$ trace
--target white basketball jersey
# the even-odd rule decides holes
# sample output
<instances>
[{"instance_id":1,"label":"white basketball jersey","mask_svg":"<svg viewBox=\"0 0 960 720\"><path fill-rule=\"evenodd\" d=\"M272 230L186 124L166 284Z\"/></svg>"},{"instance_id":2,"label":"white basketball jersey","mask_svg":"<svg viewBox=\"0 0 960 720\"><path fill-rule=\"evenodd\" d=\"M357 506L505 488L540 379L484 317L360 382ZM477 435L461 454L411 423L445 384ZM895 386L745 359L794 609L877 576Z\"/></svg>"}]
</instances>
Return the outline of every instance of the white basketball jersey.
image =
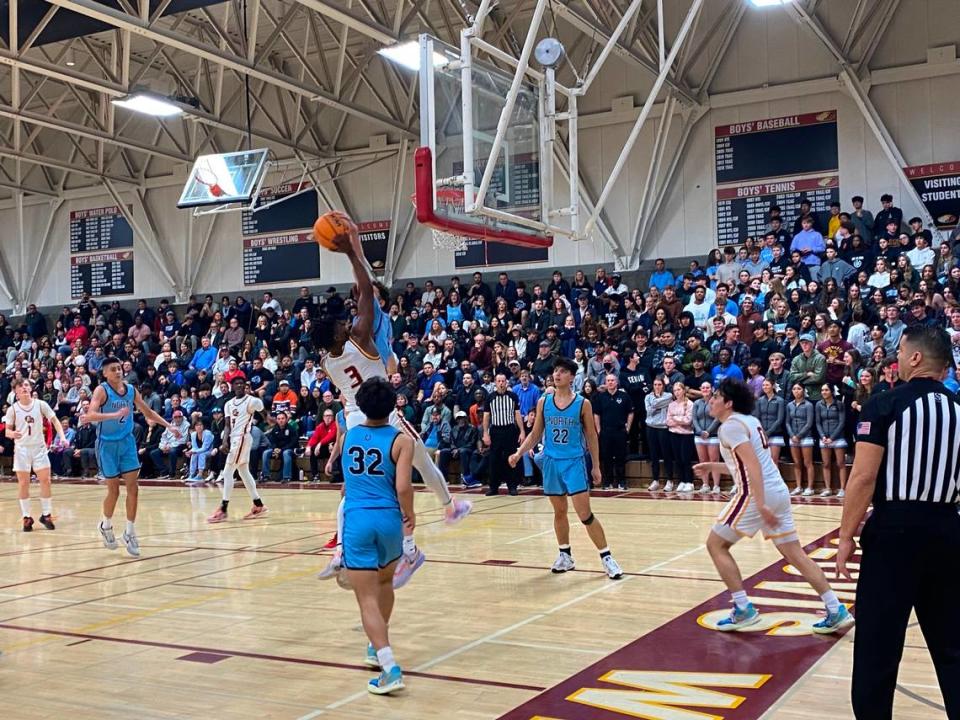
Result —
<instances>
[{"instance_id":1,"label":"white basketball jersey","mask_svg":"<svg viewBox=\"0 0 960 720\"><path fill-rule=\"evenodd\" d=\"M738 491L742 491L747 483L746 471L734 453L734 449L745 442L749 442L757 457L761 468L765 490L775 490L784 488L784 481L770 454L768 441L761 424L755 417L734 412L720 427L718 433L721 454L733 477Z\"/></svg>"},{"instance_id":2,"label":"white basketball jersey","mask_svg":"<svg viewBox=\"0 0 960 720\"><path fill-rule=\"evenodd\" d=\"M9 428L20 431L23 437L15 442L16 447L33 448L41 448L47 446L43 426L43 417L51 418L55 415L49 405L41 400L34 400L29 406L24 407L16 400L7 411L5 422Z\"/></svg>"},{"instance_id":3,"label":"white basketball jersey","mask_svg":"<svg viewBox=\"0 0 960 720\"><path fill-rule=\"evenodd\" d=\"M340 355L336 356L329 354L324 358L322 364L327 374L340 391L344 409L347 414L360 410L356 403L356 392L365 380L376 377L386 378L384 365L382 359L378 356L370 356L351 339L347 339Z\"/></svg>"},{"instance_id":4,"label":"white basketball jersey","mask_svg":"<svg viewBox=\"0 0 960 720\"><path fill-rule=\"evenodd\" d=\"M240 399L233 397L227 401L224 407L225 416L230 418L230 435L231 445L237 444L251 433L254 420L254 413L264 411L263 401L251 395L246 395Z\"/></svg>"}]
</instances>

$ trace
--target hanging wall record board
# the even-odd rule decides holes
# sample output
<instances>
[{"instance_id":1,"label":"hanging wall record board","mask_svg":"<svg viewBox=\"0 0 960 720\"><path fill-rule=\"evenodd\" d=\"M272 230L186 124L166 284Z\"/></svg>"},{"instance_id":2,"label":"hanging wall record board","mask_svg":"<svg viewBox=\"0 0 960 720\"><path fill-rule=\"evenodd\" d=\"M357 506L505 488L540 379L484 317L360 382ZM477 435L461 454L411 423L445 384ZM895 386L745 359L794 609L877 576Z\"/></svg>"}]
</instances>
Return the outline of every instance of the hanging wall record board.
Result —
<instances>
[{"instance_id":1,"label":"hanging wall record board","mask_svg":"<svg viewBox=\"0 0 960 720\"><path fill-rule=\"evenodd\" d=\"M70 253L99 252L133 247L133 232L131 226L118 207L112 206L72 211L69 217Z\"/></svg>"},{"instance_id":2,"label":"hanging wall record board","mask_svg":"<svg viewBox=\"0 0 960 720\"><path fill-rule=\"evenodd\" d=\"M715 163L717 238L720 245L740 244L748 236L756 236L765 230L770 206L777 204L789 225L799 211L800 200L809 199L814 213L827 214L831 202L839 200L837 114L834 109L819 112L741 122L715 127Z\"/></svg>"},{"instance_id":3,"label":"hanging wall record board","mask_svg":"<svg viewBox=\"0 0 960 720\"><path fill-rule=\"evenodd\" d=\"M315 279L319 277L319 247L310 232L267 235L243 239L243 277L244 285L252 285L299 280Z\"/></svg>"},{"instance_id":4,"label":"hanging wall record board","mask_svg":"<svg viewBox=\"0 0 960 720\"><path fill-rule=\"evenodd\" d=\"M318 206L317 193L309 183L292 183L263 189L257 200L257 206L282 199L277 205L255 212L245 209L242 213L242 233L245 237L271 233L280 233L311 228L318 217Z\"/></svg>"}]
</instances>

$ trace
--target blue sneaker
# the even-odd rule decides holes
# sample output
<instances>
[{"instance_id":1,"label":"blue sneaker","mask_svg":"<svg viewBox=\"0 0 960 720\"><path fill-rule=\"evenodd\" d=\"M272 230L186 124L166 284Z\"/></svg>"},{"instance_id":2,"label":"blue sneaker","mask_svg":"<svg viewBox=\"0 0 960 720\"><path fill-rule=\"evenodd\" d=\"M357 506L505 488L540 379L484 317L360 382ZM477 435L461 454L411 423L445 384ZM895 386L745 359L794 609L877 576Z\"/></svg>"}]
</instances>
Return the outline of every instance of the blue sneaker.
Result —
<instances>
[{"instance_id":1,"label":"blue sneaker","mask_svg":"<svg viewBox=\"0 0 960 720\"><path fill-rule=\"evenodd\" d=\"M381 695L388 694L395 691L404 689L403 679L401 670L399 666L395 666L389 671L384 671L376 678L371 679L368 683L367 689L371 693Z\"/></svg>"},{"instance_id":2,"label":"blue sneaker","mask_svg":"<svg viewBox=\"0 0 960 720\"><path fill-rule=\"evenodd\" d=\"M728 617L717 623L717 630L725 632L737 631L757 623L760 619L760 614L752 603L749 603L746 608L741 610L735 605Z\"/></svg>"},{"instance_id":3,"label":"blue sneaker","mask_svg":"<svg viewBox=\"0 0 960 720\"><path fill-rule=\"evenodd\" d=\"M819 634L831 634L851 625L854 623L854 619L845 605L841 604L838 611L834 613L828 613L826 617L812 626L813 632Z\"/></svg>"},{"instance_id":4,"label":"blue sneaker","mask_svg":"<svg viewBox=\"0 0 960 720\"><path fill-rule=\"evenodd\" d=\"M414 573L422 566L425 561L425 554L418 548L415 556L411 561L404 555L397 564L393 580L393 585L394 589L399 589L408 583Z\"/></svg>"},{"instance_id":5,"label":"blue sneaker","mask_svg":"<svg viewBox=\"0 0 960 720\"><path fill-rule=\"evenodd\" d=\"M372 668L379 669L381 668L379 660L375 649L372 645L368 643L364 660L365 665Z\"/></svg>"}]
</instances>

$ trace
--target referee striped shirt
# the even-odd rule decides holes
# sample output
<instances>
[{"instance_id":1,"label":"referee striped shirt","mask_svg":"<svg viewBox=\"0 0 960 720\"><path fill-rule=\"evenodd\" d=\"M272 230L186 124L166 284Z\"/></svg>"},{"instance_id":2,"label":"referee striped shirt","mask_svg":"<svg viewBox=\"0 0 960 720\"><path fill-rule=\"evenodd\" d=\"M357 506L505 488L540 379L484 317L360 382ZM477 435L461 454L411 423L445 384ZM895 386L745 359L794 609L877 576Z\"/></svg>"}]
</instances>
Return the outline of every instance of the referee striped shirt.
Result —
<instances>
[{"instance_id":1,"label":"referee striped shirt","mask_svg":"<svg viewBox=\"0 0 960 720\"><path fill-rule=\"evenodd\" d=\"M519 410L520 404L518 396L512 391L509 390L503 393L495 392L489 395L485 404L484 411L490 413L491 418L490 423L491 427L497 427L516 426L516 419L515 412Z\"/></svg>"},{"instance_id":2,"label":"referee striped shirt","mask_svg":"<svg viewBox=\"0 0 960 720\"><path fill-rule=\"evenodd\" d=\"M884 451L873 500L877 508L887 501L950 504L957 502L960 479L960 400L939 381L927 378L918 378L870 399L864 407L856 428L856 440L882 446Z\"/></svg>"}]
</instances>

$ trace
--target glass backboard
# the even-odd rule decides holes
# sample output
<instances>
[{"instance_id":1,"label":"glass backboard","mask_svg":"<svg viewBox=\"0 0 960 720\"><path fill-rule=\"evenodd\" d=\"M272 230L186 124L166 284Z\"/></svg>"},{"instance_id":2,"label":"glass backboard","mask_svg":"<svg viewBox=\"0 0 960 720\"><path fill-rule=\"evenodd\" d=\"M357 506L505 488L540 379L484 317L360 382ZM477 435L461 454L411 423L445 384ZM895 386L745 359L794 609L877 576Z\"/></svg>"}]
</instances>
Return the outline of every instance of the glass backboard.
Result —
<instances>
[{"instance_id":1,"label":"glass backboard","mask_svg":"<svg viewBox=\"0 0 960 720\"><path fill-rule=\"evenodd\" d=\"M458 50L433 37L424 35L421 39L421 57L433 58L430 67L421 68L421 145L431 148L435 188L433 208L439 218L445 217L477 228L477 236L484 236L483 230L496 229L519 233L524 237L544 238L543 230L526 226L515 220L466 212L463 202L450 202L451 195L464 190L464 79ZM489 187L481 204L487 208L534 221L543 220L544 205L541 193L541 91L537 82L526 78L521 85L499 153L493 160L494 167ZM474 56L471 69L472 129L468 142L473 154L473 187L478 190L488 163L502 112L514 78L513 68L503 70Z\"/></svg>"}]
</instances>

